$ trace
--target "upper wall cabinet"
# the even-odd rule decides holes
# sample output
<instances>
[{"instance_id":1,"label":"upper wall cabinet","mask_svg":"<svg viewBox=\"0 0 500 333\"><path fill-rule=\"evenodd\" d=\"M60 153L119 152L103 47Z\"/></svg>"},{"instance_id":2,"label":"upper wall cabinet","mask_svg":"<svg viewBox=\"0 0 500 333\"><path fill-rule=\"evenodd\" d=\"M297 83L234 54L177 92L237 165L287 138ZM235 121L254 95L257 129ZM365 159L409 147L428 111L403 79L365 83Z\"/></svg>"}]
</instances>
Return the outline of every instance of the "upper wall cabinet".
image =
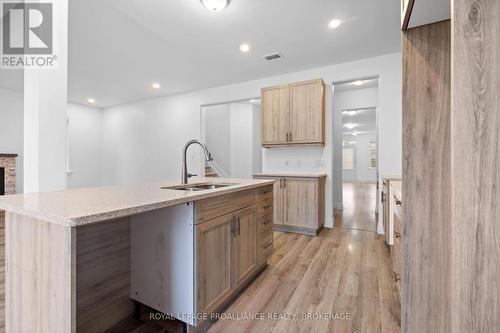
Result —
<instances>
[{"instance_id":1,"label":"upper wall cabinet","mask_svg":"<svg viewBox=\"0 0 500 333\"><path fill-rule=\"evenodd\" d=\"M402 20L401 18L402 30L406 30L412 28L438 22L450 19L451 15L451 0L401 0Z\"/></svg>"},{"instance_id":2,"label":"upper wall cabinet","mask_svg":"<svg viewBox=\"0 0 500 333\"><path fill-rule=\"evenodd\" d=\"M262 106L262 145L267 147L279 145L310 144L325 144L325 85L322 79L314 80L267 88L263 88L261 92Z\"/></svg>"}]
</instances>

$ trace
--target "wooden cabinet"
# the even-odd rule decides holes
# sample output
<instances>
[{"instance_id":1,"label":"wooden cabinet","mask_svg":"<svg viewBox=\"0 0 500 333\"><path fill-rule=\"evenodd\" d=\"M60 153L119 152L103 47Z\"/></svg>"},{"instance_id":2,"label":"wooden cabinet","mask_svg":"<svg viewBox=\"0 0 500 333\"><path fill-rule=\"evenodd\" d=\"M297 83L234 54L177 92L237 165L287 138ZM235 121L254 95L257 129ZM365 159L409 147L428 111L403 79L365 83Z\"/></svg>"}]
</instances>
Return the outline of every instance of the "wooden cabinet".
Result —
<instances>
[{"instance_id":1,"label":"wooden cabinet","mask_svg":"<svg viewBox=\"0 0 500 333\"><path fill-rule=\"evenodd\" d=\"M289 101L290 87L287 85L261 89L261 99L262 143L267 145L282 144L287 144L289 136Z\"/></svg>"},{"instance_id":2,"label":"wooden cabinet","mask_svg":"<svg viewBox=\"0 0 500 333\"><path fill-rule=\"evenodd\" d=\"M273 201L272 184L261 188L203 200L196 203L195 235L196 239L196 285L197 309L198 313L210 313L221 309L231 297L244 287L265 265L272 252L272 238L271 219L273 212Z\"/></svg>"},{"instance_id":3,"label":"wooden cabinet","mask_svg":"<svg viewBox=\"0 0 500 333\"><path fill-rule=\"evenodd\" d=\"M199 312L209 312L221 304L222 302L232 291L231 276L232 259L231 257L234 219L232 215L226 215L207 222L196 225L197 233L197 257L198 277L197 284L198 288L197 303L197 308Z\"/></svg>"},{"instance_id":4,"label":"wooden cabinet","mask_svg":"<svg viewBox=\"0 0 500 333\"><path fill-rule=\"evenodd\" d=\"M274 212L273 224L275 230L300 233L314 235L318 234L324 224L325 214L325 176L298 176L260 175L256 175L255 178L272 179L276 180L274 191Z\"/></svg>"},{"instance_id":5,"label":"wooden cabinet","mask_svg":"<svg viewBox=\"0 0 500 333\"><path fill-rule=\"evenodd\" d=\"M240 286L251 273L256 266L257 262L256 257L256 225L257 221L256 214L256 207L253 207L237 212L234 218L233 238L234 252L233 260L234 276L234 287Z\"/></svg>"},{"instance_id":6,"label":"wooden cabinet","mask_svg":"<svg viewBox=\"0 0 500 333\"><path fill-rule=\"evenodd\" d=\"M402 244L402 216L401 201L397 197L393 196L391 201L394 203L393 216L394 226L393 231L394 245L392 251L392 256L394 277L396 285L399 295L401 295L401 288L403 268L402 255L401 242Z\"/></svg>"},{"instance_id":7,"label":"wooden cabinet","mask_svg":"<svg viewBox=\"0 0 500 333\"><path fill-rule=\"evenodd\" d=\"M324 144L325 140L324 136L325 120L325 87L324 83L321 79L295 83L273 87L264 88L261 90L262 134L262 145L267 147L277 145L310 144Z\"/></svg>"}]
</instances>

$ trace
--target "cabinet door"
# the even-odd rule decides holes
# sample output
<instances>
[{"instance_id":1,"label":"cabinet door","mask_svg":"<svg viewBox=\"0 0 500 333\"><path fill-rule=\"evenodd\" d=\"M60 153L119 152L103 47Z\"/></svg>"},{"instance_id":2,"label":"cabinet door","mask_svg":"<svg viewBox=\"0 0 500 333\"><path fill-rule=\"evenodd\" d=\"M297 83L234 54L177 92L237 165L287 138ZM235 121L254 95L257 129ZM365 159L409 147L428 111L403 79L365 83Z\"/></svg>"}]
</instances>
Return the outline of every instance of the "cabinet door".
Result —
<instances>
[{"instance_id":1,"label":"cabinet door","mask_svg":"<svg viewBox=\"0 0 500 333\"><path fill-rule=\"evenodd\" d=\"M319 227L318 222L318 182L316 179L296 178L285 178L283 192L284 190L284 224L291 226L316 229Z\"/></svg>"},{"instance_id":2,"label":"cabinet door","mask_svg":"<svg viewBox=\"0 0 500 333\"><path fill-rule=\"evenodd\" d=\"M291 99L290 114L290 121L291 143L324 143L325 109L324 84L322 80L315 80L292 84L290 90Z\"/></svg>"},{"instance_id":3,"label":"cabinet door","mask_svg":"<svg viewBox=\"0 0 500 333\"><path fill-rule=\"evenodd\" d=\"M196 225L197 243L197 248L196 252L197 256L197 308L198 312L209 312L219 305L232 292L231 278L232 260L231 255L232 237L231 228L233 220L233 215L227 215Z\"/></svg>"},{"instance_id":4,"label":"cabinet door","mask_svg":"<svg viewBox=\"0 0 500 333\"><path fill-rule=\"evenodd\" d=\"M234 286L237 287L251 274L257 263L256 256L256 234L257 212L256 207L251 207L237 212L236 217L236 226L233 231L234 257Z\"/></svg>"},{"instance_id":5,"label":"cabinet door","mask_svg":"<svg viewBox=\"0 0 500 333\"><path fill-rule=\"evenodd\" d=\"M273 224L277 224L280 225L284 224L283 203L283 192L282 188L283 184L283 180L282 178L278 178L274 184L273 193Z\"/></svg>"},{"instance_id":6,"label":"cabinet door","mask_svg":"<svg viewBox=\"0 0 500 333\"><path fill-rule=\"evenodd\" d=\"M262 145L277 144L286 144L288 140L288 136L290 124L289 111L289 85L267 88L262 89L261 96Z\"/></svg>"}]
</instances>

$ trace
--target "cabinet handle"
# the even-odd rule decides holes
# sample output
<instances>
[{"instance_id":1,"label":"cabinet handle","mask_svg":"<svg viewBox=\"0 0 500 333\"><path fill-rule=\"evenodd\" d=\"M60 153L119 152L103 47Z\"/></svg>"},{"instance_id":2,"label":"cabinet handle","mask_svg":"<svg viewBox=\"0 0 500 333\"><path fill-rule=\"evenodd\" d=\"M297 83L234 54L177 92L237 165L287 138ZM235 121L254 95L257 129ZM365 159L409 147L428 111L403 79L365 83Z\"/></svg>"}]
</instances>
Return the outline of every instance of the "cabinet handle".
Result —
<instances>
[{"instance_id":1,"label":"cabinet handle","mask_svg":"<svg viewBox=\"0 0 500 333\"><path fill-rule=\"evenodd\" d=\"M394 273L395 282L399 282L400 280L400 274L395 272Z\"/></svg>"},{"instance_id":2,"label":"cabinet handle","mask_svg":"<svg viewBox=\"0 0 500 333\"><path fill-rule=\"evenodd\" d=\"M231 219L231 234L234 238L235 236L235 216L232 216Z\"/></svg>"},{"instance_id":3,"label":"cabinet handle","mask_svg":"<svg viewBox=\"0 0 500 333\"><path fill-rule=\"evenodd\" d=\"M290 142L293 142L292 136L293 138L292 133L293 132L290 132Z\"/></svg>"},{"instance_id":4,"label":"cabinet handle","mask_svg":"<svg viewBox=\"0 0 500 333\"><path fill-rule=\"evenodd\" d=\"M381 192L381 202L384 203L385 201L385 193L383 192Z\"/></svg>"},{"instance_id":5,"label":"cabinet handle","mask_svg":"<svg viewBox=\"0 0 500 333\"><path fill-rule=\"evenodd\" d=\"M287 132L286 135L286 142L289 142L289 132Z\"/></svg>"},{"instance_id":6,"label":"cabinet handle","mask_svg":"<svg viewBox=\"0 0 500 333\"><path fill-rule=\"evenodd\" d=\"M395 231L394 233L394 237L396 238L400 238L401 236L401 234L400 233Z\"/></svg>"},{"instance_id":7,"label":"cabinet handle","mask_svg":"<svg viewBox=\"0 0 500 333\"><path fill-rule=\"evenodd\" d=\"M396 199L395 203L397 204L395 205L401 206L402 204L402 202L400 200Z\"/></svg>"},{"instance_id":8,"label":"cabinet handle","mask_svg":"<svg viewBox=\"0 0 500 333\"><path fill-rule=\"evenodd\" d=\"M240 217L238 214L237 219L237 230L239 236L240 234Z\"/></svg>"},{"instance_id":9,"label":"cabinet handle","mask_svg":"<svg viewBox=\"0 0 500 333\"><path fill-rule=\"evenodd\" d=\"M266 249L272 245L272 242L265 244L264 247Z\"/></svg>"},{"instance_id":10,"label":"cabinet handle","mask_svg":"<svg viewBox=\"0 0 500 333\"><path fill-rule=\"evenodd\" d=\"M267 224L271 223L272 220L268 220L263 223L265 225L269 225Z\"/></svg>"}]
</instances>

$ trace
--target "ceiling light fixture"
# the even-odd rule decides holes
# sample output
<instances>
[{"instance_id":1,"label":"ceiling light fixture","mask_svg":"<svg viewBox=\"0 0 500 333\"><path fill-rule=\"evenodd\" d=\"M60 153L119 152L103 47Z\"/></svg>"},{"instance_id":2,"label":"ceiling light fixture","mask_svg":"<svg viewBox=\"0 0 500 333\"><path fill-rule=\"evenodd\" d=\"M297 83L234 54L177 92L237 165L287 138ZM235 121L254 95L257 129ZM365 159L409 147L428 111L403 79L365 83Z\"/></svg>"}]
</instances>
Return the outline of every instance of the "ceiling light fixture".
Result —
<instances>
[{"instance_id":1,"label":"ceiling light fixture","mask_svg":"<svg viewBox=\"0 0 500 333\"><path fill-rule=\"evenodd\" d=\"M240 45L240 51L245 53L249 51L250 50L250 46L247 44L244 44Z\"/></svg>"},{"instance_id":2,"label":"ceiling light fixture","mask_svg":"<svg viewBox=\"0 0 500 333\"><path fill-rule=\"evenodd\" d=\"M88 97L87 102L91 104L95 104L95 99L93 98L89 98Z\"/></svg>"},{"instance_id":3,"label":"ceiling light fixture","mask_svg":"<svg viewBox=\"0 0 500 333\"><path fill-rule=\"evenodd\" d=\"M223 10L228 5L230 1L228 0L201 0L201 3L209 10L213 12L218 12Z\"/></svg>"},{"instance_id":4,"label":"ceiling light fixture","mask_svg":"<svg viewBox=\"0 0 500 333\"><path fill-rule=\"evenodd\" d=\"M338 28L341 24L342 23L341 21L337 19L334 19L330 21L328 25L330 27L328 28L334 29Z\"/></svg>"},{"instance_id":5,"label":"ceiling light fixture","mask_svg":"<svg viewBox=\"0 0 500 333\"><path fill-rule=\"evenodd\" d=\"M358 126L357 124L351 123L347 123L343 125L349 129L353 129L353 128Z\"/></svg>"},{"instance_id":6,"label":"ceiling light fixture","mask_svg":"<svg viewBox=\"0 0 500 333\"><path fill-rule=\"evenodd\" d=\"M359 133L360 132L354 131L351 133L353 136L357 136Z\"/></svg>"},{"instance_id":7,"label":"ceiling light fixture","mask_svg":"<svg viewBox=\"0 0 500 333\"><path fill-rule=\"evenodd\" d=\"M365 84L367 82L363 80L358 80L351 83L356 86L361 86Z\"/></svg>"},{"instance_id":8,"label":"ceiling light fixture","mask_svg":"<svg viewBox=\"0 0 500 333\"><path fill-rule=\"evenodd\" d=\"M155 82L155 83L152 84L152 88L155 89L160 89L161 88L160 84Z\"/></svg>"},{"instance_id":9,"label":"ceiling light fixture","mask_svg":"<svg viewBox=\"0 0 500 333\"><path fill-rule=\"evenodd\" d=\"M354 110L351 110L347 111L343 111L343 114L350 115L348 116L352 116L356 114L357 114L358 111Z\"/></svg>"}]
</instances>

